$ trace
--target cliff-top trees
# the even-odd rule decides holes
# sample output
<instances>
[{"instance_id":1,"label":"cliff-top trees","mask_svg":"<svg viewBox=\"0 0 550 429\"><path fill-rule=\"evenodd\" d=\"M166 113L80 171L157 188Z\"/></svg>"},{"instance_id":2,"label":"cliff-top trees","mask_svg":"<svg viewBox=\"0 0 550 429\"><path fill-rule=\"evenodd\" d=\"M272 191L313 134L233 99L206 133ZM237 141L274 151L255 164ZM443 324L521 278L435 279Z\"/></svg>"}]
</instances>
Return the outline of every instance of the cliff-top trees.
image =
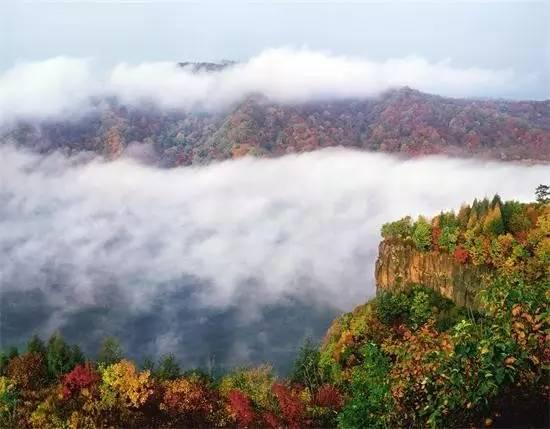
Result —
<instances>
[{"instance_id":1,"label":"cliff-top trees","mask_svg":"<svg viewBox=\"0 0 550 429\"><path fill-rule=\"evenodd\" d=\"M415 223L413 227L412 238L415 245L417 249L424 251L429 250L431 246L432 228L430 224L427 220L421 217Z\"/></svg>"},{"instance_id":2,"label":"cliff-top trees","mask_svg":"<svg viewBox=\"0 0 550 429\"><path fill-rule=\"evenodd\" d=\"M547 258L550 237L545 231L545 220L550 214L550 207L546 204L511 201L503 202L497 194L490 202L487 198L480 201L476 200L469 206L462 206L457 216L452 212L442 212L429 221L421 216L414 224L409 217L382 225L382 235L385 240L398 239L405 243L412 242L418 251L428 251L432 250L452 255L457 262L462 264L466 263L489 266L497 269L500 274L512 276L516 273L529 274L531 278L536 279L544 275L547 269L543 268L544 264L548 265Z\"/></svg>"}]
</instances>

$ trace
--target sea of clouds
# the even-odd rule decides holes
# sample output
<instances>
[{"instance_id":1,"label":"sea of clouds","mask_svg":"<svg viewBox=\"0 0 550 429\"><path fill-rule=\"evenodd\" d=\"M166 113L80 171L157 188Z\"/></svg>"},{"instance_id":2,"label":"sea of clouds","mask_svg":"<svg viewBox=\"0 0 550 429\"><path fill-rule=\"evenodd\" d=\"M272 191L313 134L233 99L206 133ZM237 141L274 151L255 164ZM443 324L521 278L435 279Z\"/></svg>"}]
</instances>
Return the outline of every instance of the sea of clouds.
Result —
<instances>
[{"instance_id":1,"label":"sea of clouds","mask_svg":"<svg viewBox=\"0 0 550 429\"><path fill-rule=\"evenodd\" d=\"M136 314L149 311L157 298L179 291L193 301L193 311L220 311L242 308L242 320L257 324L264 308L299 301L341 310L350 310L375 292L373 273L382 223L407 215L433 215L444 209L456 209L465 202L500 192L504 199L532 200L534 188L548 178L548 166L449 159L434 157L403 161L387 155L335 149L271 159L242 159L198 167L161 170L128 160L83 162L57 154L44 157L5 144L0 146L0 220L0 277L2 294L43 291L42 304L55 308L39 325L44 332L65 327L68 318L84 309L109 305L114 291L120 311ZM163 334L185 344L185 336L167 322ZM167 301L161 311L169 313L179 303Z\"/></svg>"}]
</instances>

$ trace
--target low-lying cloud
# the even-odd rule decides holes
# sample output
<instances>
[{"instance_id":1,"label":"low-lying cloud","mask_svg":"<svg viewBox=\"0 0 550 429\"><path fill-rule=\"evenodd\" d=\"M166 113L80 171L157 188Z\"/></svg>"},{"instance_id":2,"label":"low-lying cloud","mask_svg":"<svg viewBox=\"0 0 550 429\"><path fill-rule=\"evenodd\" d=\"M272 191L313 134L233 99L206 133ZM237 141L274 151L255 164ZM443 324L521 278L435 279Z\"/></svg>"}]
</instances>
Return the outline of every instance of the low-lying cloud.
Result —
<instances>
[{"instance_id":1,"label":"low-lying cloud","mask_svg":"<svg viewBox=\"0 0 550 429\"><path fill-rule=\"evenodd\" d=\"M137 65L122 63L104 71L89 59L58 57L39 62L20 63L0 75L0 122L21 118L54 118L60 115L75 114L91 107L90 97L118 96L125 103L151 102L162 108L210 110L223 109L250 94L261 94L276 102L297 103L325 99L337 99L371 97L391 88L407 86L427 92L450 96L503 96L522 86L531 84L537 76L519 76L510 69L498 70L456 67L448 59L433 63L419 57L410 57L379 62L361 58L339 56L303 49L269 49L243 63L239 63L218 72L193 72L190 67L182 67L170 62L145 63Z\"/></svg>"},{"instance_id":2,"label":"low-lying cloud","mask_svg":"<svg viewBox=\"0 0 550 429\"><path fill-rule=\"evenodd\" d=\"M458 208L463 202L499 192L503 198L532 199L534 188L548 177L548 166L531 166L436 157L403 161L386 155L335 149L273 159L243 159L206 166L164 170L143 166L130 160L81 162L55 154L44 157L0 144L0 275L2 296L40 292L43 300L35 305L50 305L54 310L45 315L39 328L46 331L65 326L80 312L117 303L120 313L138 314L150 312L157 298L177 293L179 301L171 298L156 310L167 319L154 347L176 343L187 351L189 334L173 324L192 314L181 308L192 302L195 324L206 323L195 318L197 312L235 311L244 327L263 319L263 309L299 302L307 304L301 315L305 320L316 305L347 311L374 294L373 268L382 223L409 214L434 214L443 209ZM283 325L280 320L270 323L271 330Z\"/></svg>"}]
</instances>

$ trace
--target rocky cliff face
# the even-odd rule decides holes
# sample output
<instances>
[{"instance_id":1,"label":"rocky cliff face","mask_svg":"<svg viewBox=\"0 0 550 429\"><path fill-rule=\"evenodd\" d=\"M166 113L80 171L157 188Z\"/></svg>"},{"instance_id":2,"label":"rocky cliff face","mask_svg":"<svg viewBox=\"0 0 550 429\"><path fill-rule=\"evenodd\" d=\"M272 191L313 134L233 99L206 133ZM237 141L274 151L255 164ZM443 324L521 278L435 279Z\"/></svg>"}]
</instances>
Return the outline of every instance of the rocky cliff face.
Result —
<instances>
[{"instance_id":1,"label":"rocky cliff face","mask_svg":"<svg viewBox=\"0 0 550 429\"><path fill-rule=\"evenodd\" d=\"M473 305L476 292L487 279L489 275L489 270L483 267L458 263L452 255L433 251L429 252L422 252L417 250L412 243L395 240L383 240L379 247L379 254L376 263L375 274L377 289L380 290L403 287L412 284L421 284L434 290L451 299L458 305Z\"/></svg>"}]
</instances>

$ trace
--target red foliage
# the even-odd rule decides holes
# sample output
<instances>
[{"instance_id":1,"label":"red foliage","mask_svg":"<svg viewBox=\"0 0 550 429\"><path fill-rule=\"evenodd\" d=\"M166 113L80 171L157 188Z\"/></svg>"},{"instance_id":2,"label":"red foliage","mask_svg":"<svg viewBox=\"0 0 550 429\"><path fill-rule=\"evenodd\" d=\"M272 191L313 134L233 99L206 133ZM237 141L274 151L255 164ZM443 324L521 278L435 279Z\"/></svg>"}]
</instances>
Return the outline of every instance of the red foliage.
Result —
<instances>
[{"instance_id":1,"label":"red foliage","mask_svg":"<svg viewBox=\"0 0 550 429\"><path fill-rule=\"evenodd\" d=\"M255 413L252 407L251 402L247 395L237 390L233 390L228 394L229 405L235 416L237 423L238 427L246 428L250 426L253 422L255 418Z\"/></svg>"},{"instance_id":2,"label":"red foliage","mask_svg":"<svg viewBox=\"0 0 550 429\"><path fill-rule=\"evenodd\" d=\"M169 414L183 419L188 423L193 423L193 426L199 426L203 425L209 415L213 413L215 399L213 394L202 382L180 378L167 383L163 397L162 404Z\"/></svg>"},{"instance_id":3,"label":"red foliage","mask_svg":"<svg viewBox=\"0 0 550 429\"><path fill-rule=\"evenodd\" d=\"M273 429L277 429L283 426L279 419L274 413L270 412L265 412L262 416L263 427L264 426Z\"/></svg>"},{"instance_id":4,"label":"red foliage","mask_svg":"<svg viewBox=\"0 0 550 429\"><path fill-rule=\"evenodd\" d=\"M334 386L330 384L325 384L321 386L315 395L314 400L315 405L322 407L329 408L337 411L341 409L344 403L344 399L342 393Z\"/></svg>"},{"instance_id":5,"label":"red foliage","mask_svg":"<svg viewBox=\"0 0 550 429\"><path fill-rule=\"evenodd\" d=\"M464 264L468 261L469 255L468 251L461 246L457 246L457 247L454 252L454 257L456 261L462 264Z\"/></svg>"},{"instance_id":6,"label":"red foliage","mask_svg":"<svg viewBox=\"0 0 550 429\"><path fill-rule=\"evenodd\" d=\"M272 389L278 401L281 415L289 428L299 428L304 426L305 408L298 395L287 387L281 384L274 384Z\"/></svg>"},{"instance_id":7,"label":"red foliage","mask_svg":"<svg viewBox=\"0 0 550 429\"><path fill-rule=\"evenodd\" d=\"M83 365L78 365L69 373L63 376L62 383L62 390L64 399L69 399L74 395L79 393L83 389L92 387L98 383L100 378L98 373L88 364Z\"/></svg>"}]
</instances>

